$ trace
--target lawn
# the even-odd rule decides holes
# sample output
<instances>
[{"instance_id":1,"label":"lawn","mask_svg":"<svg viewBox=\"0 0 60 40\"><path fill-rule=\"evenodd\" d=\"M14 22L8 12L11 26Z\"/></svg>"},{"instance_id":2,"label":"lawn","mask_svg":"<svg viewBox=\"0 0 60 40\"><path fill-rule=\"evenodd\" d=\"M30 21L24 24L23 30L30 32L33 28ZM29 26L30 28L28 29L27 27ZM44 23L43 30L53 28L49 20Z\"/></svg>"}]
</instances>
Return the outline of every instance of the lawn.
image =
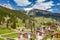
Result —
<instances>
[{"instance_id":1,"label":"lawn","mask_svg":"<svg viewBox=\"0 0 60 40\"><path fill-rule=\"evenodd\" d=\"M2 35L2 37L11 38L16 38L18 35L18 33L12 33L14 34Z\"/></svg>"},{"instance_id":2,"label":"lawn","mask_svg":"<svg viewBox=\"0 0 60 40\"><path fill-rule=\"evenodd\" d=\"M32 34L32 40L35 40L36 38L35 34Z\"/></svg>"},{"instance_id":3,"label":"lawn","mask_svg":"<svg viewBox=\"0 0 60 40\"><path fill-rule=\"evenodd\" d=\"M5 40L2 38L0 38L0 40Z\"/></svg>"},{"instance_id":4,"label":"lawn","mask_svg":"<svg viewBox=\"0 0 60 40\"><path fill-rule=\"evenodd\" d=\"M55 31L60 33L60 30L57 30Z\"/></svg>"},{"instance_id":5,"label":"lawn","mask_svg":"<svg viewBox=\"0 0 60 40\"><path fill-rule=\"evenodd\" d=\"M49 34L45 36L42 40L47 40L47 38L51 38L51 34Z\"/></svg>"},{"instance_id":6,"label":"lawn","mask_svg":"<svg viewBox=\"0 0 60 40\"><path fill-rule=\"evenodd\" d=\"M8 33L13 32L15 32L13 30L5 29L0 29L0 34Z\"/></svg>"},{"instance_id":7,"label":"lawn","mask_svg":"<svg viewBox=\"0 0 60 40\"><path fill-rule=\"evenodd\" d=\"M60 38L56 38L56 40L60 40Z\"/></svg>"}]
</instances>

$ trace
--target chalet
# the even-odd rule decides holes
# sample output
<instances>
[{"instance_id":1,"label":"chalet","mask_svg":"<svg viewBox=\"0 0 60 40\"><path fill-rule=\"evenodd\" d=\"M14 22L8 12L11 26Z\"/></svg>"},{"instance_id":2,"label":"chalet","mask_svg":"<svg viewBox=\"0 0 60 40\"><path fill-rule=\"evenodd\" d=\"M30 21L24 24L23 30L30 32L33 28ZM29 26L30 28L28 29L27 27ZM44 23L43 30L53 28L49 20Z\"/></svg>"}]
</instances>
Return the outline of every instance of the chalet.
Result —
<instances>
[{"instance_id":1,"label":"chalet","mask_svg":"<svg viewBox=\"0 0 60 40\"><path fill-rule=\"evenodd\" d=\"M60 25L57 25L58 28L56 29L60 30Z\"/></svg>"},{"instance_id":2,"label":"chalet","mask_svg":"<svg viewBox=\"0 0 60 40\"><path fill-rule=\"evenodd\" d=\"M55 33L52 35L56 38L60 38L60 33Z\"/></svg>"},{"instance_id":3,"label":"chalet","mask_svg":"<svg viewBox=\"0 0 60 40\"><path fill-rule=\"evenodd\" d=\"M37 30L36 33L36 40L43 40L41 39L45 36L41 35L44 34L39 30Z\"/></svg>"},{"instance_id":4,"label":"chalet","mask_svg":"<svg viewBox=\"0 0 60 40\"><path fill-rule=\"evenodd\" d=\"M59 31L60 29L60 22L57 22L56 24L58 28Z\"/></svg>"},{"instance_id":5,"label":"chalet","mask_svg":"<svg viewBox=\"0 0 60 40\"><path fill-rule=\"evenodd\" d=\"M47 28L47 29L52 32L55 32L53 31L57 30L57 26L56 25L52 25Z\"/></svg>"}]
</instances>

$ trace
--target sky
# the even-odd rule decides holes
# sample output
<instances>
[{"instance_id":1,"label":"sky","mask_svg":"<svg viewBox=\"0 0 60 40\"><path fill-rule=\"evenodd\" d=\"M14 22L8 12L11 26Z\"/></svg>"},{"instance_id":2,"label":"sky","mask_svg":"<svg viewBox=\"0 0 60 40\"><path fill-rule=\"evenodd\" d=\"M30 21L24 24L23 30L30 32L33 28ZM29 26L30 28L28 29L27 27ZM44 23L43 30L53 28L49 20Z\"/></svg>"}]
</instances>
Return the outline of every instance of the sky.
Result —
<instances>
[{"instance_id":1,"label":"sky","mask_svg":"<svg viewBox=\"0 0 60 40\"><path fill-rule=\"evenodd\" d=\"M60 0L0 0L0 5L7 8L15 10L25 10L28 11L26 10L37 9L50 11L56 13L60 13Z\"/></svg>"}]
</instances>

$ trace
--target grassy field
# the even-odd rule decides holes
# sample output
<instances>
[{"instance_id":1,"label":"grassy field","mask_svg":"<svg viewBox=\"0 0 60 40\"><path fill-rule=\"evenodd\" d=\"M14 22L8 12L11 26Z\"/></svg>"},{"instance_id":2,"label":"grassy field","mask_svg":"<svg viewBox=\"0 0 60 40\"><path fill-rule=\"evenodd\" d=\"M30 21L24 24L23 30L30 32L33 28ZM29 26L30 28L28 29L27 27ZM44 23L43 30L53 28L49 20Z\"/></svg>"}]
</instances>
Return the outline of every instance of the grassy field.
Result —
<instances>
[{"instance_id":1,"label":"grassy field","mask_svg":"<svg viewBox=\"0 0 60 40\"><path fill-rule=\"evenodd\" d=\"M52 18L46 18L40 17L36 17L35 19L36 21L36 25L35 23L36 27L41 26L49 27L47 26L49 25L39 24L42 23L47 23L52 22ZM7 35L2 35L2 37L7 38L15 38L19 35L17 33L7 34L5 33L9 33L14 32L14 30L4 29L0 29L0 34L5 34ZM20 26L21 27L25 25L20 18L18 21L18 23L16 23L16 26ZM42 39L43 40L48 40L46 39L51 37L52 36L49 34ZM34 40L35 40L35 36L34 33L32 37L33 39ZM60 30L56 30L56 32L60 32ZM56 22L56 20L54 18L53 20ZM5 40L1 38L0 38L0 40ZM34 29L33 26L32 28ZM59 40L60 40L60 39L56 39Z\"/></svg>"},{"instance_id":2,"label":"grassy field","mask_svg":"<svg viewBox=\"0 0 60 40\"><path fill-rule=\"evenodd\" d=\"M0 29L0 34L11 33L9 32L14 32L14 30L4 29Z\"/></svg>"},{"instance_id":3,"label":"grassy field","mask_svg":"<svg viewBox=\"0 0 60 40\"><path fill-rule=\"evenodd\" d=\"M2 37L9 38L15 38L19 35L16 33L11 33L13 34L2 35Z\"/></svg>"},{"instance_id":4,"label":"grassy field","mask_svg":"<svg viewBox=\"0 0 60 40\"><path fill-rule=\"evenodd\" d=\"M33 19L37 22L35 23L37 27L38 26L48 27L48 23L58 22L56 20L51 18L40 17L36 17Z\"/></svg>"},{"instance_id":5,"label":"grassy field","mask_svg":"<svg viewBox=\"0 0 60 40\"><path fill-rule=\"evenodd\" d=\"M16 26L20 26L20 27L24 26L23 20L19 19L18 18L18 23L16 23Z\"/></svg>"},{"instance_id":6,"label":"grassy field","mask_svg":"<svg viewBox=\"0 0 60 40\"><path fill-rule=\"evenodd\" d=\"M5 40L2 38L0 38L0 40Z\"/></svg>"},{"instance_id":7,"label":"grassy field","mask_svg":"<svg viewBox=\"0 0 60 40\"><path fill-rule=\"evenodd\" d=\"M57 30L55 31L60 33L60 30Z\"/></svg>"},{"instance_id":8,"label":"grassy field","mask_svg":"<svg viewBox=\"0 0 60 40\"><path fill-rule=\"evenodd\" d=\"M51 34L49 34L45 36L42 40L47 40L47 38L51 38Z\"/></svg>"}]
</instances>

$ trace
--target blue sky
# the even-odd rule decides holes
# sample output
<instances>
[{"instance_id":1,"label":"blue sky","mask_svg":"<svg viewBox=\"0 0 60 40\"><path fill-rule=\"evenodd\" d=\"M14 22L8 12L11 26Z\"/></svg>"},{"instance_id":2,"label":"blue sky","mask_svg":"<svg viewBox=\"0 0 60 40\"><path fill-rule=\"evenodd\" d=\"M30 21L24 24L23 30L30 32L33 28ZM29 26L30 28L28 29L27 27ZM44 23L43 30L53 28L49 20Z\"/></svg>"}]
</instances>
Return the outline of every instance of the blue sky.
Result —
<instances>
[{"instance_id":1,"label":"blue sky","mask_svg":"<svg viewBox=\"0 0 60 40\"><path fill-rule=\"evenodd\" d=\"M38 9L51 11L56 13L60 13L60 0L0 0L0 5L5 7L8 8L18 10L25 10Z\"/></svg>"}]
</instances>

